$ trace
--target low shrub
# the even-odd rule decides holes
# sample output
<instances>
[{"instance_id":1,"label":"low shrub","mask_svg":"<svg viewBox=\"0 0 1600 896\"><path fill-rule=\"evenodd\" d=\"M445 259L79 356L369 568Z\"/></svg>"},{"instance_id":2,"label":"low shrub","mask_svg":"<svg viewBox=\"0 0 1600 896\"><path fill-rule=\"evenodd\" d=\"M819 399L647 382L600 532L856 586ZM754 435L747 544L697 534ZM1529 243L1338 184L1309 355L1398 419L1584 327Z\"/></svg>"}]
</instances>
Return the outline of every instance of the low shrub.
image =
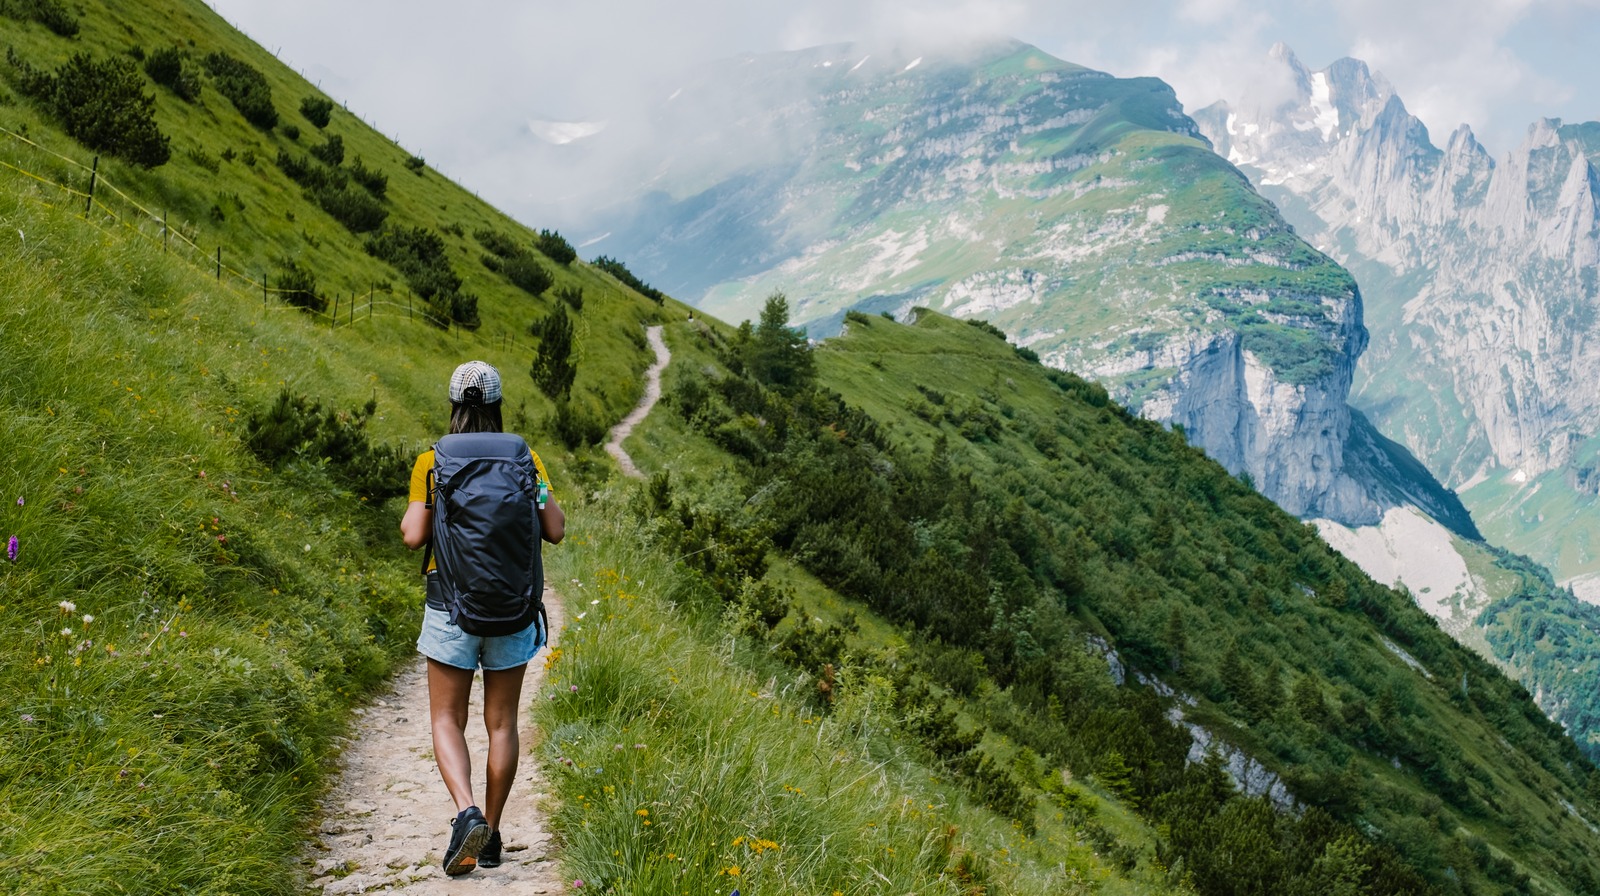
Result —
<instances>
[{"instance_id":1,"label":"low shrub","mask_svg":"<svg viewBox=\"0 0 1600 896\"><path fill-rule=\"evenodd\" d=\"M283 259L278 264L273 283L281 299L287 303L303 309L319 313L326 312L328 303L326 299L318 295L315 275L309 268L292 259Z\"/></svg>"},{"instance_id":2,"label":"low shrub","mask_svg":"<svg viewBox=\"0 0 1600 896\"><path fill-rule=\"evenodd\" d=\"M621 261L604 256L599 256L592 262L595 266L616 278L623 283L641 294L655 301L658 305L664 303L665 294L636 277Z\"/></svg>"},{"instance_id":3,"label":"low shrub","mask_svg":"<svg viewBox=\"0 0 1600 896\"><path fill-rule=\"evenodd\" d=\"M325 128L330 122L334 104L330 98L308 95L302 99L299 108L302 115L315 126L319 129Z\"/></svg>"},{"instance_id":4,"label":"low shrub","mask_svg":"<svg viewBox=\"0 0 1600 896\"><path fill-rule=\"evenodd\" d=\"M477 309L477 296L460 292L462 281L449 264L443 239L438 233L422 227L387 227L366 241L366 250L372 255L393 265L406 279L413 292L426 303L428 318L435 326L446 327L454 322L468 329L476 329L481 323Z\"/></svg>"},{"instance_id":5,"label":"low shrub","mask_svg":"<svg viewBox=\"0 0 1600 896\"><path fill-rule=\"evenodd\" d=\"M69 38L76 36L81 28L77 15L59 0L12 0L12 2L0 4L0 11L15 18L24 19L31 19L40 23L58 36Z\"/></svg>"},{"instance_id":6,"label":"low shrub","mask_svg":"<svg viewBox=\"0 0 1600 896\"><path fill-rule=\"evenodd\" d=\"M219 93L226 97L250 123L265 130L273 128L278 122L278 114L273 104L270 86L261 72L248 64L226 53L218 51L207 55L203 61L204 68L212 78Z\"/></svg>"},{"instance_id":7,"label":"low shrub","mask_svg":"<svg viewBox=\"0 0 1600 896\"><path fill-rule=\"evenodd\" d=\"M376 400L369 400L363 408L350 412L324 411L320 404L284 389L271 407L252 412L246 420L246 445L263 463L281 472L297 462L310 462L325 469L335 482L358 496L376 502L407 494L412 453L386 444L371 444L365 428L376 412Z\"/></svg>"},{"instance_id":8,"label":"low shrub","mask_svg":"<svg viewBox=\"0 0 1600 896\"><path fill-rule=\"evenodd\" d=\"M330 186L314 191L314 196L319 206L353 233L366 233L378 230L390 214L373 195L364 191L350 188Z\"/></svg>"},{"instance_id":9,"label":"low shrub","mask_svg":"<svg viewBox=\"0 0 1600 896\"><path fill-rule=\"evenodd\" d=\"M100 58L77 52L54 73L41 71L23 61L12 51L7 57L18 71L21 88L71 136L91 149L122 158L143 168L154 168L170 160L170 141L160 130L154 117L155 99L143 92L143 80L132 60L124 58Z\"/></svg>"},{"instance_id":10,"label":"low shrub","mask_svg":"<svg viewBox=\"0 0 1600 896\"><path fill-rule=\"evenodd\" d=\"M309 149L310 153L329 167L337 167L342 164L345 154L344 144L341 135L330 135L322 145Z\"/></svg>"},{"instance_id":11,"label":"low shrub","mask_svg":"<svg viewBox=\"0 0 1600 896\"><path fill-rule=\"evenodd\" d=\"M351 178L367 190L375 199L383 199L386 194L388 180L387 175L378 170L367 167L359 156L354 158L348 167L348 171Z\"/></svg>"},{"instance_id":12,"label":"low shrub","mask_svg":"<svg viewBox=\"0 0 1600 896\"><path fill-rule=\"evenodd\" d=\"M189 61L188 54L173 46L159 48L146 56L143 63L145 72L153 81L167 88L186 102L194 102L200 97L202 81L199 73Z\"/></svg>"},{"instance_id":13,"label":"low shrub","mask_svg":"<svg viewBox=\"0 0 1600 896\"><path fill-rule=\"evenodd\" d=\"M564 446L572 450L598 445L605 437L607 425L600 412L586 401L564 400L557 402L553 426L555 433Z\"/></svg>"},{"instance_id":14,"label":"low shrub","mask_svg":"<svg viewBox=\"0 0 1600 896\"><path fill-rule=\"evenodd\" d=\"M529 254L520 254L505 261L501 267L501 271L514 285L535 296L542 295L553 283L553 278L549 271Z\"/></svg>"},{"instance_id":15,"label":"low shrub","mask_svg":"<svg viewBox=\"0 0 1600 896\"><path fill-rule=\"evenodd\" d=\"M535 240L535 244L539 251L558 264L566 266L577 258L577 253L570 243L556 231L541 228Z\"/></svg>"},{"instance_id":16,"label":"low shrub","mask_svg":"<svg viewBox=\"0 0 1600 896\"><path fill-rule=\"evenodd\" d=\"M555 293L556 297L572 308L573 311L581 311L584 303L584 294L581 287L574 285L570 285L559 288Z\"/></svg>"}]
</instances>

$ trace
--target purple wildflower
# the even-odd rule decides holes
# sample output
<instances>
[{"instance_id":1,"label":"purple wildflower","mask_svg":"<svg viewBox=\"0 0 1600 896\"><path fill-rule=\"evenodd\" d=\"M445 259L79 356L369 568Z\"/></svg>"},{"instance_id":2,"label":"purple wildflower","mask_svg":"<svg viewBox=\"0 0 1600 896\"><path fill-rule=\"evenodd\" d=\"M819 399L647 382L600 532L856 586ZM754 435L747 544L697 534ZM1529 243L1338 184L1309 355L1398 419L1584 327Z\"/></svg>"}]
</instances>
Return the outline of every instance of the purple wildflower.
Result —
<instances>
[{"instance_id":1,"label":"purple wildflower","mask_svg":"<svg viewBox=\"0 0 1600 896\"><path fill-rule=\"evenodd\" d=\"M23 496L19 496L17 500L17 506L24 506L25 502Z\"/></svg>"},{"instance_id":2,"label":"purple wildflower","mask_svg":"<svg viewBox=\"0 0 1600 896\"><path fill-rule=\"evenodd\" d=\"M11 535L8 541L6 551L8 561L15 562L19 552L19 541L16 535Z\"/></svg>"}]
</instances>

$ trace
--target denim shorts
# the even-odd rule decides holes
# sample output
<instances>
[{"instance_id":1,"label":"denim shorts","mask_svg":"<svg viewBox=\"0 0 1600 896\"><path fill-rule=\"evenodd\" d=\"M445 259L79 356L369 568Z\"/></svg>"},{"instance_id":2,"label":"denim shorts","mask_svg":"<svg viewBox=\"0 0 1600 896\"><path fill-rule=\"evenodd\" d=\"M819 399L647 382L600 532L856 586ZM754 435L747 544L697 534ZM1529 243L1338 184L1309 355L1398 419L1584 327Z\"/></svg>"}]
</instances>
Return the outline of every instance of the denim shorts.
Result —
<instances>
[{"instance_id":1,"label":"denim shorts","mask_svg":"<svg viewBox=\"0 0 1600 896\"><path fill-rule=\"evenodd\" d=\"M447 612L427 606L417 648L424 656L449 666L464 669L482 668L489 671L511 669L529 663L544 645L539 625L532 625L517 634L484 637L468 634L452 623Z\"/></svg>"}]
</instances>

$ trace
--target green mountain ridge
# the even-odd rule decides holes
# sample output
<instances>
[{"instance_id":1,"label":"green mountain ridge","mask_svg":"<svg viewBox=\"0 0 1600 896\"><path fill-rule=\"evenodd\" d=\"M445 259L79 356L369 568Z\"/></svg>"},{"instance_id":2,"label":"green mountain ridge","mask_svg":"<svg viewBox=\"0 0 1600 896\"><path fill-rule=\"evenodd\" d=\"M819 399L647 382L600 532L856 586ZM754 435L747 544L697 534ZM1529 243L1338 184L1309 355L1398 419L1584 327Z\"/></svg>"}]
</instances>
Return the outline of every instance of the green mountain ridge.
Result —
<instances>
[{"instance_id":1,"label":"green mountain ridge","mask_svg":"<svg viewBox=\"0 0 1600 896\"><path fill-rule=\"evenodd\" d=\"M619 251L650 279L731 320L747 316L774 289L788 294L797 319L817 338L840 332L849 311L903 315L919 304L989 321L1050 364L1090 376L1144 416L1182 427L1191 441L1299 517L1376 527L1393 508L1415 505L1470 542L1483 541L1479 526L1533 533L1540 521L1572 520L1570 555L1585 551L1581 505L1563 488L1517 490L1505 481L1474 485L1476 507L1501 507L1477 521L1431 470L1348 405L1350 379L1369 336L1353 276L1307 244L1245 177L1203 142L1167 87L1149 79L1121 79L1067 64L1022 43L1002 41L926 55L849 45L743 57L707 64L660 112L665 158L654 157L650 191L600 216L606 251ZM1516 586L1474 601L1473 618L1447 624L1522 681L1591 750L1595 682L1555 660L1484 637L1475 615L1490 603L1519 600L1532 588L1560 644L1593 644L1582 607L1508 560ZM1443 405L1437 413L1414 415L1417 427L1447 426L1462 415ZM1600 656L1564 647L1554 650L1584 669L1600 669ZM1391 375L1415 378L1417 370L1400 363Z\"/></svg>"},{"instance_id":2,"label":"green mountain ridge","mask_svg":"<svg viewBox=\"0 0 1600 896\"><path fill-rule=\"evenodd\" d=\"M410 652L419 589L393 531L401 501L385 476L441 427L443 375L467 354L506 372L512 426L540 439L575 526L551 568L578 571L642 631L671 631L689 664L747 669L754 686L719 685L699 725L660 724L636 753L674 757L661 774L618 780L650 807L661 841L644 841L639 802L610 806L623 825L601 823L599 776L644 761L621 745L663 713L692 711L673 657L633 668L586 629L554 664L578 689L539 702L573 876L625 892L723 888L741 875L750 891L973 892L1583 892L1593 890L1597 772L1515 684L1443 635L1403 597L1368 581L1303 527L1160 426L1131 417L1095 385L1042 367L987 329L926 313L912 326L851 314L846 337L809 352L781 319L740 331L643 296L476 200L335 107L326 129L289 111L316 91L195 2L106 3L79 11L38 3L78 24L70 39L39 22L2 18L17 59L57 74L76 52L107 60L176 45L182 65L222 51L260 71L280 120L264 130L203 74L197 103L143 81L173 155L150 170L102 157L97 174L208 251L223 245L233 274L181 257L154 222L101 197L87 216L52 183L87 192L87 174L15 141L5 143L0 215L21 233L0 243L0 286L15 300L0 321L0 397L7 409L0 526L20 547L0 571L0 621L22 635L0 649L0 677L18 701L0 724L0 875L23 892L297 892L297 861L339 731L355 702ZM669 788L728 775L728 766L691 776L698 733L726 723L728 711L774 719L751 750L816 743L808 772L741 766L740 798L759 788L770 800L731 799L699 833L673 813L714 808ZM662 476L640 494L617 490L594 442L638 397L646 323L667 323L675 352L669 405L645 422L636 456ZM902 783L831 815L817 788L867 778L839 756L949 786L942 800L991 806L954 824L935 800L910 813ZM1193 730L1172 724L1173 709L1239 756L1240 776L1273 775L1304 809L1299 815L1235 794L1225 764L1195 759ZM61 155L86 161L11 65L0 124ZM557 311L570 323L575 377L566 400L528 387L551 366ZM365 189L388 215L375 244L337 217L343 189ZM849 817L863 836L834 838L830 862L806 862L825 817ZM321 183L299 183L270 159L314 157ZM287 305L343 293L353 320ZM782 799L816 812L792 837L754 837L799 817ZM599 563L632 550L646 582ZM1113 685L1108 657L1144 676ZM382 198L360 181L387 174Z\"/></svg>"}]
</instances>

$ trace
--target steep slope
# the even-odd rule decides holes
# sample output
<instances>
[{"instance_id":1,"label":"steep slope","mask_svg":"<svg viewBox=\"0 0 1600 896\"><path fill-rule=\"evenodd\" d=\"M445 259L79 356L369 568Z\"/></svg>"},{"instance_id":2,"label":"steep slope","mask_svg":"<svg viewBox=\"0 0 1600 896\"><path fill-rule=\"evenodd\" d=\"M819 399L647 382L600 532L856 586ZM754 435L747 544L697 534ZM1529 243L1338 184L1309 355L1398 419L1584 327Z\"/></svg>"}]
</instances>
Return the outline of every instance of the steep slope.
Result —
<instances>
[{"instance_id":1,"label":"steep slope","mask_svg":"<svg viewBox=\"0 0 1600 896\"><path fill-rule=\"evenodd\" d=\"M1281 77L1262 84L1259 96L1201 110L1195 119L1219 152L1244 169L1306 237L1350 267L1363 287L1372 342L1358 369L1352 399L1383 433L1408 447L1463 497L1490 539L1533 557L1579 585L1600 570L1593 439L1600 427L1600 404L1591 385L1599 374L1596 261L1600 261L1600 143L1596 124L1534 123L1523 143L1497 162L1462 125L1440 149L1387 83L1358 60L1341 59L1322 71L1310 72L1281 44L1272 54Z\"/></svg>"},{"instance_id":2,"label":"steep slope","mask_svg":"<svg viewBox=\"0 0 1600 896\"><path fill-rule=\"evenodd\" d=\"M1594 880L1568 850L1593 848L1583 789L1595 773L1519 688L1444 633L1405 596L1376 585L1293 520L1170 433L1117 409L1097 387L1026 360L989 329L922 311L913 327L853 312L843 336L815 348L817 394L772 363L775 330L765 324L746 335L693 325L668 328L677 364L666 406L677 415L647 421L635 457L661 472L638 505L659 518L667 552L702 570L746 632L816 677L827 663L861 661L903 690L905 727L926 726L929 748L961 756L934 720L950 706L996 734L1080 779L1090 778L1121 794L1158 833L1155 856L1206 893L1334 892L1333 880L1311 880L1329 842L1360 829L1366 849L1399 851L1400 865L1363 851L1370 877L1340 878L1360 893L1465 889L1587 892ZM838 593L834 598L786 573L808 596L729 582L748 567L750 533L769 533L782 554ZM877 615L900 624L905 646L883 647ZM1228 781L1251 798L1226 797Z\"/></svg>"},{"instance_id":3,"label":"steep slope","mask_svg":"<svg viewBox=\"0 0 1600 896\"><path fill-rule=\"evenodd\" d=\"M831 47L733 60L704 70L661 105L658 129L668 153L636 196L591 227L608 233L591 250L626 257L646 278L726 318L748 317L774 289L790 295L796 318L817 333L835 332L845 309L902 313L920 305L992 321L1052 365L1090 373L1146 417L1181 426L1192 441L1296 514L1358 522L1378 520L1394 491L1349 474L1346 459L1352 425L1345 398L1357 358L1366 344L1359 294L1347 273L1301 241L1235 170L1208 152L1167 86L1153 79L1117 79L1062 62L1022 44L1001 42L962 55L889 53L857 47ZM1444 505L1452 501L1429 479L1403 487L1429 491Z\"/></svg>"},{"instance_id":4,"label":"steep slope","mask_svg":"<svg viewBox=\"0 0 1600 896\"><path fill-rule=\"evenodd\" d=\"M7 494L0 530L10 547L0 565L0 690L7 698L0 736L0 889L18 893L300 893L300 855L350 707L414 649L419 593L415 563L394 537L408 454L440 433L447 373L468 355L494 362L506 374L509 423L538 441L564 495L581 493L577 469L602 475L583 447L567 452L556 432L561 409L526 377L537 344L525 335L529 322L567 306L577 371L568 410L606 424L638 398L636 375L648 362L642 328L662 307L583 264L564 265L536 249L536 235L432 172L330 101L325 129L291 112L302 98L328 99L195 1L4 4L0 19L10 53L0 67L0 285L7 307L0 319L0 486ZM371 232L354 232L272 160L338 143L351 155L337 169L387 213L386 227L437 235L458 296L473 296L476 328L425 321L426 300L404 271L366 251ZM250 123L201 62L221 52L259 73L281 121L270 127ZM93 109L156 126L171 155L149 169L118 156L117 132L82 130L76 112ZM497 231L527 250L556 282L538 297L483 265L476 230ZM171 48L193 78L184 97L151 79L135 60ZM353 180L357 154L367 172L388 174L383 194ZM553 293L581 289L581 311ZM72 85L66 109L53 98L63 83Z\"/></svg>"}]
</instances>

